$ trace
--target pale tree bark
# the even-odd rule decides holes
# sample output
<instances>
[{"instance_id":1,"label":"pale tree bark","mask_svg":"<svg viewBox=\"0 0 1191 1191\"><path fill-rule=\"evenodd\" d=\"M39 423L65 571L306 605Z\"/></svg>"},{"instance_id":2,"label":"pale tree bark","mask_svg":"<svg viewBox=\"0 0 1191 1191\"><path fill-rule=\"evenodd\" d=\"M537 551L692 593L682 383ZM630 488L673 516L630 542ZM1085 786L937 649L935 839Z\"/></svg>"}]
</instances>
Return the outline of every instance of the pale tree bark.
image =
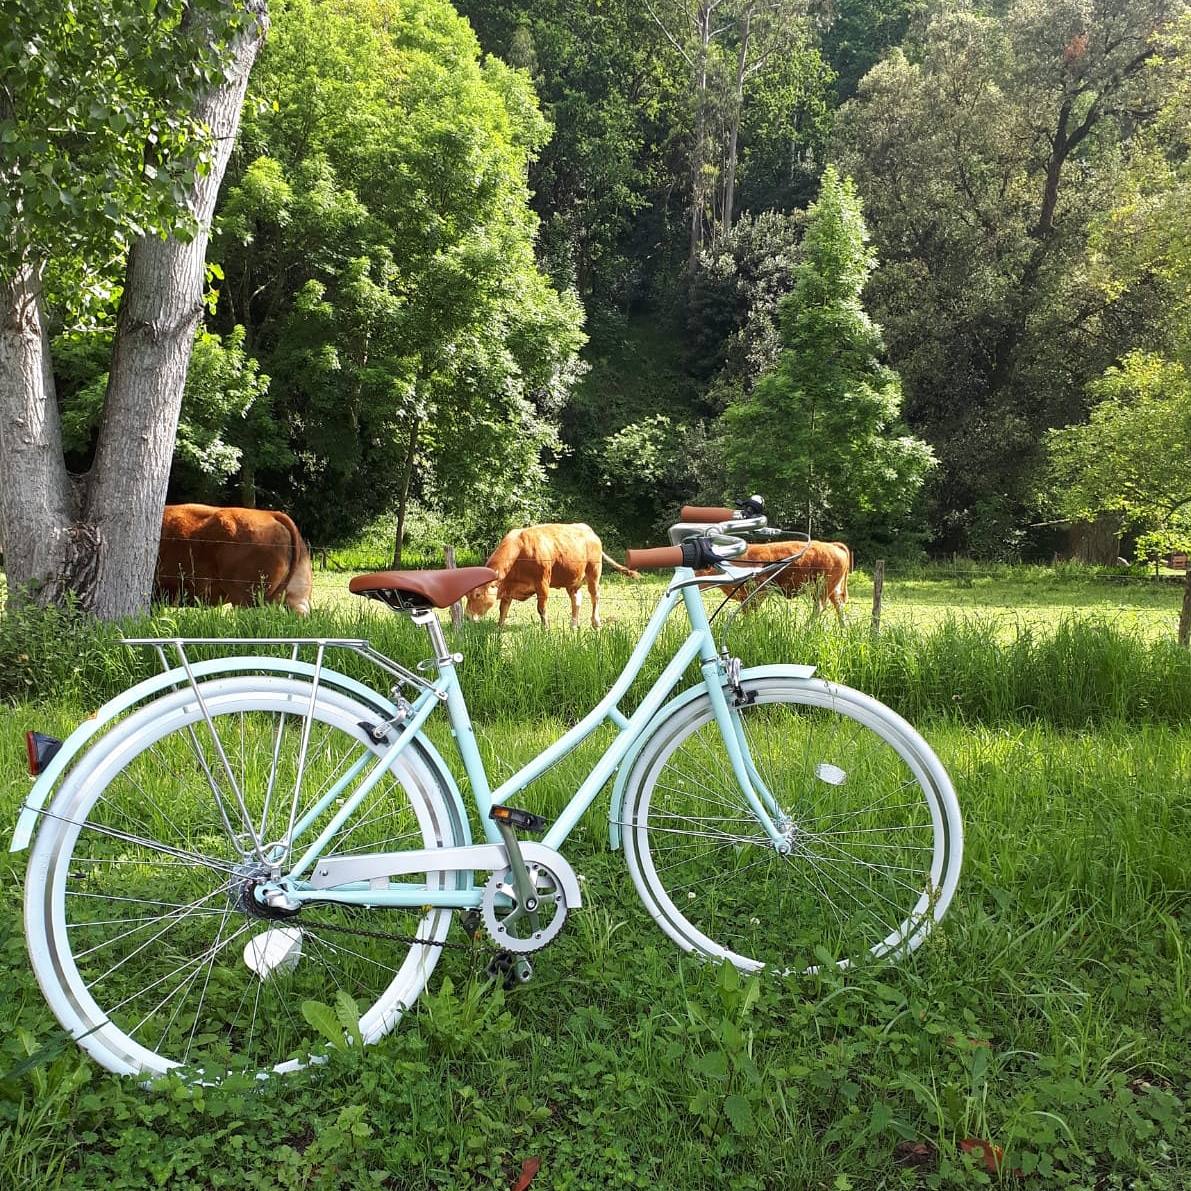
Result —
<instances>
[{"instance_id":1,"label":"pale tree bark","mask_svg":"<svg viewBox=\"0 0 1191 1191\"><path fill-rule=\"evenodd\" d=\"M193 115L212 130L213 148L209 172L196 179L190 203L199 231L192 239L143 237L131 249L100 433L87 500L88 521L95 527L99 545L94 587L79 593L85 604L104 619L143 611L149 599L160 534L160 527L186 376L196 327L201 317L206 248L216 200L236 136L250 72L267 25L265 0L248 0L249 21L236 38L225 78L200 97Z\"/></svg>"},{"instance_id":2,"label":"pale tree bark","mask_svg":"<svg viewBox=\"0 0 1191 1191\"><path fill-rule=\"evenodd\" d=\"M691 216L688 255L688 269L694 270L702 243L704 215L704 201L706 188L705 173L707 161L707 87L711 38L712 5L705 3L698 6L696 27L698 32L697 55L694 76L695 88L696 122L695 138L691 160Z\"/></svg>"},{"instance_id":3,"label":"pale tree bark","mask_svg":"<svg viewBox=\"0 0 1191 1191\"><path fill-rule=\"evenodd\" d=\"M728 141L725 168L721 236L727 236L733 225L739 134L743 113L745 84L749 71L749 54L754 4L748 3L742 13L739 22L737 62L732 100L729 115Z\"/></svg>"},{"instance_id":4,"label":"pale tree bark","mask_svg":"<svg viewBox=\"0 0 1191 1191\"><path fill-rule=\"evenodd\" d=\"M5 567L9 602L13 607L37 595L36 587L64 570L68 541L65 530L75 519L74 493L63 462L59 417L50 362L49 341L41 304L41 269L27 263L0 290L0 535L5 545Z\"/></svg>"},{"instance_id":5,"label":"pale tree bark","mask_svg":"<svg viewBox=\"0 0 1191 1191\"><path fill-rule=\"evenodd\" d=\"M730 22L716 26L716 13L728 0L657 0L643 0L652 19L690 68L694 98L695 126L691 157L691 189L689 221L688 269L694 270L703 239L705 214L707 150L708 100L711 49L713 42L730 28Z\"/></svg>"},{"instance_id":6,"label":"pale tree bark","mask_svg":"<svg viewBox=\"0 0 1191 1191\"><path fill-rule=\"evenodd\" d=\"M791 48L805 12L804 0L746 0L737 17L737 58L732 94L728 103L728 121L721 212L721 237L730 232L734 222L739 135L744 112L746 84L776 57Z\"/></svg>"},{"instance_id":7,"label":"pale tree bark","mask_svg":"<svg viewBox=\"0 0 1191 1191\"><path fill-rule=\"evenodd\" d=\"M106 620L143 611L148 605L171 461L194 333L202 312L205 254L216 198L235 139L249 75L267 27L267 0L245 0L246 21L230 44L226 73L197 98L192 115L212 131L210 168L197 179L186 199L198 229L193 239L144 237L131 247L95 460L76 505L63 459L36 268L29 266L0 291L0 442L4 478L0 495L8 552L10 599L15 581L41 603L60 602L69 591L83 608Z\"/></svg>"}]
</instances>

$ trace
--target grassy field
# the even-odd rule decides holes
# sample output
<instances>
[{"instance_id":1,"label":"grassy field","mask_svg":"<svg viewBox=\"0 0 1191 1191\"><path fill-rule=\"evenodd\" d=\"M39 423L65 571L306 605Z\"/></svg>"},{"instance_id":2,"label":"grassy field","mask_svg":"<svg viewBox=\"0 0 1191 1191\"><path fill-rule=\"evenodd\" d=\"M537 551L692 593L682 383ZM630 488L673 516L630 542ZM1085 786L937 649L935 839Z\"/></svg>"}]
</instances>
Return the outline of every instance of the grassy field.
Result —
<instances>
[{"instance_id":1,"label":"grassy field","mask_svg":"<svg viewBox=\"0 0 1191 1191\"><path fill-rule=\"evenodd\" d=\"M752 982L681 955L641 909L619 854L608 849L605 795L566 849L584 879L585 906L535 962L534 982L507 995L482 980L483 956L449 951L416 1011L378 1047L335 1054L324 1068L269 1083L146 1090L103 1073L59 1038L27 965L19 918L24 856L10 855L0 912L0 1066L0 1186L510 1188L528 1159L540 1160L535 1188L853 1188L1010 1186L1179 1191L1191 1186L1191 869L1191 660L1163 628L1178 607L1177 588L1010 574L991 577L986 590L927 575L888 583L889 629L875 642L860 624L842 632L779 603L731 629L730 644L747 660L802 659L897 706L924 732L954 776L968 840L960 893L943 927L908 962L816 977L765 975ZM630 647L645 583L610 582L608 626L600 633L466 626L464 675L493 775L501 777L559 733L612 677ZM153 667L67 619L0 627L0 807L11 822L26 790L21 733L30 726L63 736L101 701ZM372 633L381 649L410 663L425 652L402 620L335 599L308 626L315 633ZM271 609L231 615L200 610L166 613L153 624L158 632L283 632L288 622ZM559 811L599 747L596 740L543 777L521 801L547 817ZM891 618L897 605L937 611L908 623Z\"/></svg>"},{"instance_id":2,"label":"grassy field","mask_svg":"<svg viewBox=\"0 0 1191 1191\"><path fill-rule=\"evenodd\" d=\"M962 562L954 566L942 564L898 570L892 563L886 575L882 606L882 623L904 627L931 628L950 616L978 617L1004 638L1022 627L1052 627L1065 617L1090 615L1123 628L1157 636L1175 634L1182 597L1179 575L1101 577L1079 566L1037 567L983 566ZM652 573L632 582L606 568L602 588L602 618L607 622L644 623L667 579ZM314 573L314 605L326 609L339 609L357 602L347 591L347 582L357 567L364 571L377 560L350 556L330 559L332 566L349 566L346 570L316 569ZM861 569L849 578L849 615L867 621L872 608L872 581L869 573ZM808 595L788 603L776 596L767 600L767 614L807 619L813 609ZM547 612L555 626L569 624L569 604L565 591L552 593ZM509 622L515 626L537 624L536 604L532 600L513 604ZM415 565L441 565L431 556L415 559ZM590 612L585 592L581 623L587 626ZM720 602L713 592L704 597L710 609ZM478 558L461 557L461 566L484 561Z\"/></svg>"}]
</instances>

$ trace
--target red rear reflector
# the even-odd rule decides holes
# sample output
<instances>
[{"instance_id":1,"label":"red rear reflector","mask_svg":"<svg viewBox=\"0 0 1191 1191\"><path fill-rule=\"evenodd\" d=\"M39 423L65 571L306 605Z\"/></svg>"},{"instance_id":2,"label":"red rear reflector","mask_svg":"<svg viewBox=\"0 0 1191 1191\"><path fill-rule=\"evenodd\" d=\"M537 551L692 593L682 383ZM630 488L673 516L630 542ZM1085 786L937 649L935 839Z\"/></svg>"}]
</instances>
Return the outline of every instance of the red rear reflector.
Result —
<instances>
[{"instance_id":1,"label":"red rear reflector","mask_svg":"<svg viewBox=\"0 0 1191 1191\"><path fill-rule=\"evenodd\" d=\"M33 731L26 731L25 736L28 768L30 775L35 777L39 776L52 760L61 747L62 741L47 735Z\"/></svg>"}]
</instances>

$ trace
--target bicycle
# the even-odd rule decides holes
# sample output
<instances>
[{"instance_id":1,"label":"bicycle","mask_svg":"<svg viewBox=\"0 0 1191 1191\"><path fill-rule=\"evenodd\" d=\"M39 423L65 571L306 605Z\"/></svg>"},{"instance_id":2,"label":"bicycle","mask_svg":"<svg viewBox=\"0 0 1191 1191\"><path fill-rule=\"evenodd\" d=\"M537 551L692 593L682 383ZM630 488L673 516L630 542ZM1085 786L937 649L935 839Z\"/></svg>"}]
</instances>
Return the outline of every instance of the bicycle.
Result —
<instances>
[{"instance_id":1,"label":"bicycle","mask_svg":"<svg viewBox=\"0 0 1191 1191\"><path fill-rule=\"evenodd\" d=\"M745 666L718 646L699 590L757 580L758 572L731 563L747 546L742 534L770 533L759 497L735 509L685 509L668 547L628 552L632 568L675 571L619 677L587 716L493 790L458 679L461 657L447 643L436 613L490 578L487 568L379 573L354 577L349 588L408 615L427 631L434 656L412 670L354 638L140 638L127 643L155 649L163 671L112 700L50 756L54 742L30 740L30 767L42 770L18 819L13 851L32 845L25 888L25 925L30 957L41 988L62 1026L100 1065L144 1078L182 1066L209 1080L231 1070L281 1074L319 1060L325 1045L303 1015L302 1002L346 991L359 1009L358 1038L370 1044L391 1030L427 984L457 913L499 949L492 968L514 982L531 976L530 957L554 939L582 900L580 881L560 848L610 779L609 830L647 912L680 948L751 971L800 972L907 954L921 943L953 899L962 859L963 829L951 781L928 745L904 719L871 697L816 677L810 665ZM618 732L553 824L508 802L607 721ZM618 706L680 602L691 624L688 636L631 713ZM485 840L475 842L461 789L422 727L440 706L447 716ZM394 680L387 696L327 665L329 650L353 650ZM195 661L187 650L208 645L288 648L288 657L254 653ZM692 662L703 678L673 694Z\"/></svg>"}]
</instances>

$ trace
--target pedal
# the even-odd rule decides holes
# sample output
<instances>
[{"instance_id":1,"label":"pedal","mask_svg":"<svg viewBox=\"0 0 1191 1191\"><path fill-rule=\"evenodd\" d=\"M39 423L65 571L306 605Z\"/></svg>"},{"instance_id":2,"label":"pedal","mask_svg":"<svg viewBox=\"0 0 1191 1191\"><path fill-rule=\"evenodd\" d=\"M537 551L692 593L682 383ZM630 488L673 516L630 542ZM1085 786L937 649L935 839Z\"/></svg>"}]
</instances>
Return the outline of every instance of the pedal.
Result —
<instances>
[{"instance_id":1,"label":"pedal","mask_svg":"<svg viewBox=\"0 0 1191 1191\"><path fill-rule=\"evenodd\" d=\"M469 909L460 913L459 918L460 925L469 938L474 941L482 937L484 930L482 917L478 909Z\"/></svg>"},{"instance_id":2,"label":"pedal","mask_svg":"<svg viewBox=\"0 0 1191 1191\"><path fill-rule=\"evenodd\" d=\"M535 833L542 833L547 828L547 820L543 817L521 809L503 805L494 805L490 811L490 818L496 822L524 831Z\"/></svg>"},{"instance_id":3,"label":"pedal","mask_svg":"<svg viewBox=\"0 0 1191 1191\"><path fill-rule=\"evenodd\" d=\"M506 950L502 950L495 953L486 968L486 973L490 978L500 980L505 990L510 990L529 981L533 974L532 964L523 956L518 956Z\"/></svg>"}]
</instances>

